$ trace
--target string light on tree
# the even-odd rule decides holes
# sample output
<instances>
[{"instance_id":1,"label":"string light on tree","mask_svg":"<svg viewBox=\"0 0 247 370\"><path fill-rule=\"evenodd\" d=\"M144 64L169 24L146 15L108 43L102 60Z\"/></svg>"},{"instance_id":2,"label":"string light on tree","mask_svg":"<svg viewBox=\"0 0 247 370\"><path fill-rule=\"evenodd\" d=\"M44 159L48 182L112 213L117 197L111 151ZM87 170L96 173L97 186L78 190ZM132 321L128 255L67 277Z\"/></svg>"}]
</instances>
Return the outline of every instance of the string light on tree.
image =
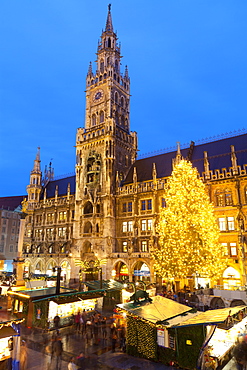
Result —
<instances>
[{"instance_id":1,"label":"string light on tree","mask_svg":"<svg viewBox=\"0 0 247 370\"><path fill-rule=\"evenodd\" d=\"M220 277L224 268L226 267L222 246L219 242L219 229L214 216L213 205L211 204L204 185L200 179L196 168L193 168L191 163L183 159L179 159L175 165L171 176L168 180L164 196L166 200L166 208L162 208L157 229L160 236L159 241L159 246L153 250L152 255L156 271L159 275L165 278L185 278L194 274L200 274L207 277L216 279Z\"/></svg>"}]
</instances>

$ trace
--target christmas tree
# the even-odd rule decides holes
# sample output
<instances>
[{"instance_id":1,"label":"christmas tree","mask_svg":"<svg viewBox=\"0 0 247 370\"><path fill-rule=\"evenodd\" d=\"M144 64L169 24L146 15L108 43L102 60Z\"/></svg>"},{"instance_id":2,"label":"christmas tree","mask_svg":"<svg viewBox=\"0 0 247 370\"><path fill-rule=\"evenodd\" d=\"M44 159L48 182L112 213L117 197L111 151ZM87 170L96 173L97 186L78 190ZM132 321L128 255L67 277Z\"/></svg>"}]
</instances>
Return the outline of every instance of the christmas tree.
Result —
<instances>
[{"instance_id":1,"label":"christmas tree","mask_svg":"<svg viewBox=\"0 0 247 370\"><path fill-rule=\"evenodd\" d=\"M158 275L168 278L178 278L180 279L197 274L211 278L218 278L226 266L223 254L223 248L219 241L219 229L214 216L213 207L206 192L205 186L199 177L197 169L193 168L191 163L182 159L175 165L171 176L168 181L164 196L166 200L166 207L161 210L159 222L157 228L159 235L159 246L153 250L152 255L155 269Z\"/></svg>"}]
</instances>

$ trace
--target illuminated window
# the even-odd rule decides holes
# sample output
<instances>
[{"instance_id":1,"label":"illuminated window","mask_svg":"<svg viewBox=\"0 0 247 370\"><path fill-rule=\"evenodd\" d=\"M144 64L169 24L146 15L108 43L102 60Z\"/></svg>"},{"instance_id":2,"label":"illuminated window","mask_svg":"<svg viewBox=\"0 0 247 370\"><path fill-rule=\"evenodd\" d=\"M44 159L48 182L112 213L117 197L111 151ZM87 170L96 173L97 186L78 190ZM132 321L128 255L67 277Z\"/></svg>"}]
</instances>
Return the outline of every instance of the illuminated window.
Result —
<instances>
[{"instance_id":1,"label":"illuminated window","mask_svg":"<svg viewBox=\"0 0 247 370\"><path fill-rule=\"evenodd\" d=\"M58 228L58 236L60 237L64 237L66 234L66 228L65 227L63 228Z\"/></svg>"},{"instance_id":2,"label":"illuminated window","mask_svg":"<svg viewBox=\"0 0 247 370\"><path fill-rule=\"evenodd\" d=\"M228 247L227 243L221 243L224 249L224 255L227 256L228 256Z\"/></svg>"},{"instance_id":3,"label":"illuminated window","mask_svg":"<svg viewBox=\"0 0 247 370\"><path fill-rule=\"evenodd\" d=\"M224 206L224 198L223 194L217 194L216 197L216 205L219 206Z\"/></svg>"},{"instance_id":4,"label":"illuminated window","mask_svg":"<svg viewBox=\"0 0 247 370\"><path fill-rule=\"evenodd\" d=\"M235 257L236 255L237 257L237 250L236 243L230 243L230 252L231 256Z\"/></svg>"},{"instance_id":5,"label":"illuminated window","mask_svg":"<svg viewBox=\"0 0 247 370\"><path fill-rule=\"evenodd\" d=\"M128 232L132 232L133 230L133 221L129 221L128 224Z\"/></svg>"},{"instance_id":6,"label":"illuminated window","mask_svg":"<svg viewBox=\"0 0 247 370\"><path fill-rule=\"evenodd\" d=\"M66 220L66 216L67 212L65 211L61 211L63 212L59 212L59 221L65 221Z\"/></svg>"},{"instance_id":7,"label":"illuminated window","mask_svg":"<svg viewBox=\"0 0 247 370\"><path fill-rule=\"evenodd\" d=\"M146 243L149 243L145 240L143 241L141 241L141 251L143 252L147 252L148 250L148 244Z\"/></svg>"},{"instance_id":8,"label":"illuminated window","mask_svg":"<svg viewBox=\"0 0 247 370\"><path fill-rule=\"evenodd\" d=\"M225 204L228 205L232 205L232 194L230 193L225 193Z\"/></svg>"},{"instance_id":9,"label":"illuminated window","mask_svg":"<svg viewBox=\"0 0 247 370\"><path fill-rule=\"evenodd\" d=\"M127 241L124 241L122 244L122 250L123 252L127 252L128 248L127 247Z\"/></svg>"},{"instance_id":10,"label":"illuminated window","mask_svg":"<svg viewBox=\"0 0 247 370\"><path fill-rule=\"evenodd\" d=\"M123 232L127 232L127 229L128 225L127 221L124 221L122 225L122 230Z\"/></svg>"},{"instance_id":11,"label":"illuminated window","mask_svg":"<svg viewBox=\"0 0 247 370\"><path fill-rule=\"evenodd\" d=\"M47 237L50 239L51 237L52 239L54 229L52 228L50 228L46 230Z\"/></svg>"},{"instance_id":12,"label":"illuminated window","mask_svg":"<svg viewBox=\"0 0 247 370\"><path fill-rule=\"evenodd\" d=\"M146 220L141 220L141 229L142 231L146 231L147 227L146 229Z\"/></svg>"},{"instance_id":13,"label":"illuminated window","mask_svg":"<svg viewBox=\"0 0 247 370\"><path fill-rule=\"evenodd\" d=\"M152 219L147 219L149 220L141 220L141 230L143 231L152 230Z\"/></svg>"},{"instance_id":14,"label":"illuminated window","mask_svg":"<svg viewBox=\"0 0 247 370\"><path fill-rule=\"evenodd\" d=\"M217 190L215 194L216 204L218 206L228 206L233 204L232 198L232 194L231 191L227 190L221 191L223 190Z\"/></svg>"},{"instance_id":15,"label":"illuminated window","mask_svg":"<svg viewBox=\"0 0 247 370\"><path fill-rule=\"evenodd\" d=\"M234 217L227 217L228 230L230 231L235 230L234 219Z\"/></svg>"},{"instance_id":16,"label":"illuminated window","mask_svg":"<svg viewBox=\"0 0 247 370\"><path fill-rule=\"evenodd\" d=\"M52 223L54 220L54 213L48 213L47 216L47 221L48 223Z\"/></svg>"},{"instance_id":17,"label":"illuminated window","mask_svg":"<svg viewBox=\"0 0 247 370\"><path fill-rule=\"evenodd\" d=\"M219 218L218 221L219 221L219 225L220 231L226 231L226 219L224 218Z\"/></svg>"},{"instance_id":18,"label":"illuminated window","mask_svg":"<svg viewBox=\"0 0 247 370\"><path fill-rule=\"evenodd\" d=\"M148 219L150 220L147 220L147 228L148 230L152 230L152 219Z\"/></svg>"},{"instance_id":19,"label":"illuminated window","mask_svg":"<svg viewBox=\"0 0 247 370\"><path fill-rule=\"evenodd\" d=\"M122 225L122 231L125 232L132 232L133 230L133 221L124 221Z\"/></svg>"}]
</instances>

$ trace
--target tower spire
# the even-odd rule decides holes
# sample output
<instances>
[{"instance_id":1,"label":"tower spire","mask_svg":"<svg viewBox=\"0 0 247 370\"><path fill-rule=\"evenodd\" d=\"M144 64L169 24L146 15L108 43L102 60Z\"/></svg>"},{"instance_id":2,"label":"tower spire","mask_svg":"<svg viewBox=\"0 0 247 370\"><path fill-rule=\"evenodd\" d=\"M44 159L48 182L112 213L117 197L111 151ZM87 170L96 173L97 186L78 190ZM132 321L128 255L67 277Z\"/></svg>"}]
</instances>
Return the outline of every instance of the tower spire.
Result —
<instances>
[{"instance_id":1,"label":"tower spire","mask_svg":"<svg viewBox=\"0 0 247 370\"><path fill-rule=\"evenodd\" d=\"M108 12L107 19L106 23L105 32L113 32L112 18L111 15L111 4L109 4L108 7Z\"/></svg>"}]
</instances>

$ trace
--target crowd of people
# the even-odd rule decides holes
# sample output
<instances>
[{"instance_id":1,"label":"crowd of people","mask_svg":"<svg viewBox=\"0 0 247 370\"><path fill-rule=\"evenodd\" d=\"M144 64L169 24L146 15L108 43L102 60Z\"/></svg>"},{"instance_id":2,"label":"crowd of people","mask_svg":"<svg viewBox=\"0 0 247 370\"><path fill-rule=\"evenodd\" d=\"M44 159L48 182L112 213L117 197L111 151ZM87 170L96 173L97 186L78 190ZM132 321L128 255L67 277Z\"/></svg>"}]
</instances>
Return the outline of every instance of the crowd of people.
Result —
<instances>
[{"instance_id":1,"label":"crowd of people","mask_svg":"<svg viewBox=\"0 0 247 370\"><path fill-rule=\"evenodd\" d=\"M83 311L78 311L73 317L73 324L69 331L67 331L64 340L69 341L69 334L75 334L79 336L81 341L84 341L85 346L98 346L101 344L105 346L109 346L112 352L115 352L117 345L124 353L126 348L126 329L124 324L120 324L113 316L107 317L102 315L97 311L89 312ZM54 321L54 330L51 338L44 335L45 353L49 355L49 359L50 369L58 370L61 368L61 364L63 351L63 342L59 326L59 321L55 316ZM68 364L68 370L81 369L85 369L85 363L90 360L82 351L77 357L72 357Z\"/></svg>"}]
</instances>

